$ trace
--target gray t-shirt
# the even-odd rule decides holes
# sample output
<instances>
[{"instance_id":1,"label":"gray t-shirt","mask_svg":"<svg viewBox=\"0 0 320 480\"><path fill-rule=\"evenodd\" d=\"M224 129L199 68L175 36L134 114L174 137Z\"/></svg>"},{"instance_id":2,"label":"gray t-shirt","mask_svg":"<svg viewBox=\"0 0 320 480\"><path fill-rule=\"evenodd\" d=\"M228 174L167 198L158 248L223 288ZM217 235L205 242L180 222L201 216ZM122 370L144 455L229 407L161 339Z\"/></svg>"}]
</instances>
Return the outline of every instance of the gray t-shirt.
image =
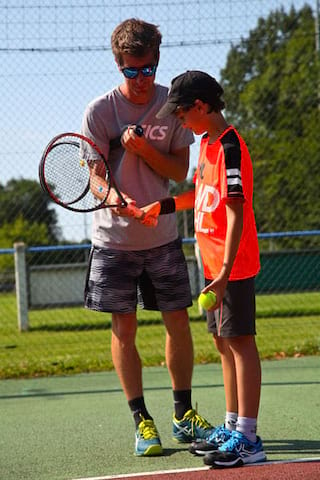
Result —
<instances>
[{"instance_id":1,"label":"gray t-shirt","mask_svg":"<svg viewBox=\"0 0 320 480\"><path fill-rule=\"evenodd\" d=\"M121 146L109 150L110 141L118 137L127 125L142 125L146 139L160 151L166 153L189 146L194 140L192 131L182 128L180 123L172 114L164 119L158 120L155 116L167 99L168 88L156 84L155 95L148 105L139 105L129 102L122 94L118 87L92 101L88 106L84 114L81 131L83 135L90 137L101 149L110 166L111 171L120 190L136 201L137 206L143 206L168 196L169 180L159 175L139 156L129 153ZM178 235L175 214L164 215L160 217L157 227L153 228L142 226L135 218L116 216L109 208L94 211L92 238L92 243L97 246L125 250L140 250L154 248L172 241L176 239Z\"/></svg>"}]
</instances>

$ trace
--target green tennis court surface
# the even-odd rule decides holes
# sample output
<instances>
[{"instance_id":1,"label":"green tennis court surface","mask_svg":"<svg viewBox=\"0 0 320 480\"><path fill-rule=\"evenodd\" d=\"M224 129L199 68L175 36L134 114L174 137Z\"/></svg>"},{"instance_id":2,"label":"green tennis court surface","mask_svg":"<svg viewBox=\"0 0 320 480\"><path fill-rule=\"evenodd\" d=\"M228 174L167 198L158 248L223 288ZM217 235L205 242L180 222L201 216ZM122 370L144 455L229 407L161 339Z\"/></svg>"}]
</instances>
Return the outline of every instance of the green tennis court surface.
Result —
<instances>
[{"instance_id":1,"label":"green tennis court surface","mask_svg":"<svg viewBox=\"0 0 320 480\"><path fill-rule=\"evenodd\" d=\"M10 380L0 381L0 478L8 480L68 480L79 478L202 467L202 459L189 454L184 446L177 445L171 439L172 396L168 374L165 367L144 368L145 398L160 433L165 452L165 456L152 458L137 458L133 456L134 440L134 425L117 378L114 372L63 377L54 377L24 380ZM320 396L320 357L304 357L300 358L263 362L263 380L259 428L269 460L276 460L320 457L320 431L319 418ZM224 395L220 365L212 364L195 366L193 385L193 403L198 405L199 412L215 424L222 422L224 413Z\"/></svg>"}]
</instances>

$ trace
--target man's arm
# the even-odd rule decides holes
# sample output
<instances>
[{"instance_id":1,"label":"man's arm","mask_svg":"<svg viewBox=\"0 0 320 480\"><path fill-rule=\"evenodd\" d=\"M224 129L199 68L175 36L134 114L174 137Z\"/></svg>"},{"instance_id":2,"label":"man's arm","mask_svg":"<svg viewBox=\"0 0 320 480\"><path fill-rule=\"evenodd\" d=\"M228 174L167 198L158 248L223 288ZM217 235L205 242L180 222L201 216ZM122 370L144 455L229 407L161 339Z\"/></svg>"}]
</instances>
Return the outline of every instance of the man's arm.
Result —
<instances>
[{"instance_id":1,"label":"man's arm","mask_svg":"<svg viewBox=\"0 0 320 480\"><path fill-rule=\"evenodd\" d=\"M104 162L100 161L94 161L90 166L90 188L93 195L101 201L103 200L107 193L109 186L105 178L106 174L106 168ZM120 205L121 201L117 192L111 187L109 194L107 198L107 203L110 204ZM112 207L111 210L116 214L120 216L134 216L132 210L127 207L122 207ZM122 192L121 193L123 197L129 205L134 205L137 203L135 201ZM145 225L149 224L146 220Z\"/></svg>"},{"instance_id":2,"label":"man's arm","mask_svg":"<svg viewBox=\"0 0 320 480\"><path fill-rule=\"evenodd\" d=\"M164 177L179 182L183 181L187 176L189 165L189 147L182 148L169 153L163 153L156 149L153 145L148 142L144 136L139 136L134 133L134 126L129 128L123 133L121 141L124 148L130 152L140 156L155 172Z\"/></svg>"}]
</instances>

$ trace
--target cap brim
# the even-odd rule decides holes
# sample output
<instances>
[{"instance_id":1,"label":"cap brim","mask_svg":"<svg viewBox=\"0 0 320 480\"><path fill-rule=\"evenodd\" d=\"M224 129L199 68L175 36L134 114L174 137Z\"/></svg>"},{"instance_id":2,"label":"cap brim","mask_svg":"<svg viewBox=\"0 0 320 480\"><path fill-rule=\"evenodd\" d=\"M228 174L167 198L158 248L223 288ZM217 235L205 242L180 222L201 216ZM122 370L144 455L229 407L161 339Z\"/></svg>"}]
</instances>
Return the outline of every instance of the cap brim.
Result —
<instances>
[{"instance_id":1,"label":"cap brim","mask_svg":"<svg viewBox=\"0 0 320 480\"><path fill-rule=\"evenodd\" d=\"M176 109L177 108L177 104L172 102L166 102L156 115L156 118L161 119L166 117L173 113Z\"/></svg>"}]
</instances>

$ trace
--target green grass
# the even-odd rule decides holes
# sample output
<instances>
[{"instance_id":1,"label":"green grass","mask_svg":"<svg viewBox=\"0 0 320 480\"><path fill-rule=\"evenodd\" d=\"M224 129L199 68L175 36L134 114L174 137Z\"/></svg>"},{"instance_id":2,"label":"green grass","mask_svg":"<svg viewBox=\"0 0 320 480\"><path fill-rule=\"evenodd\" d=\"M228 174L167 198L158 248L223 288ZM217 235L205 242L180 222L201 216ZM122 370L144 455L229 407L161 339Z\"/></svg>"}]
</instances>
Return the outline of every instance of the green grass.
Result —
<instances>
[{"instance_id":1,"label":"green grass","mask_svg":"<svg viewBox=\"0 0 320 480\"><path fill-rule=\"evenodd\" d=\"M11 294L0 294L0 379L52 375L62 375L85 372L109 370L113 369L110 350L111 324L111 315L88 311L81 307L38 310L29 311L30 330L24 333L18 332L15 296ZM280 358L288 356L313 355L320 355L320 295L316 293L281 295L265 295L257 297L257 345L262 359ZM164 364L165 333L160 314L156 312L138 311L139 324L137 342L144 366L148 366ZM207 333L205 320L199 315L197 304L189 309L195 352L195 363L219 362L219 356L213 346L211 336Z\"/></svg>"}]
</instances>

